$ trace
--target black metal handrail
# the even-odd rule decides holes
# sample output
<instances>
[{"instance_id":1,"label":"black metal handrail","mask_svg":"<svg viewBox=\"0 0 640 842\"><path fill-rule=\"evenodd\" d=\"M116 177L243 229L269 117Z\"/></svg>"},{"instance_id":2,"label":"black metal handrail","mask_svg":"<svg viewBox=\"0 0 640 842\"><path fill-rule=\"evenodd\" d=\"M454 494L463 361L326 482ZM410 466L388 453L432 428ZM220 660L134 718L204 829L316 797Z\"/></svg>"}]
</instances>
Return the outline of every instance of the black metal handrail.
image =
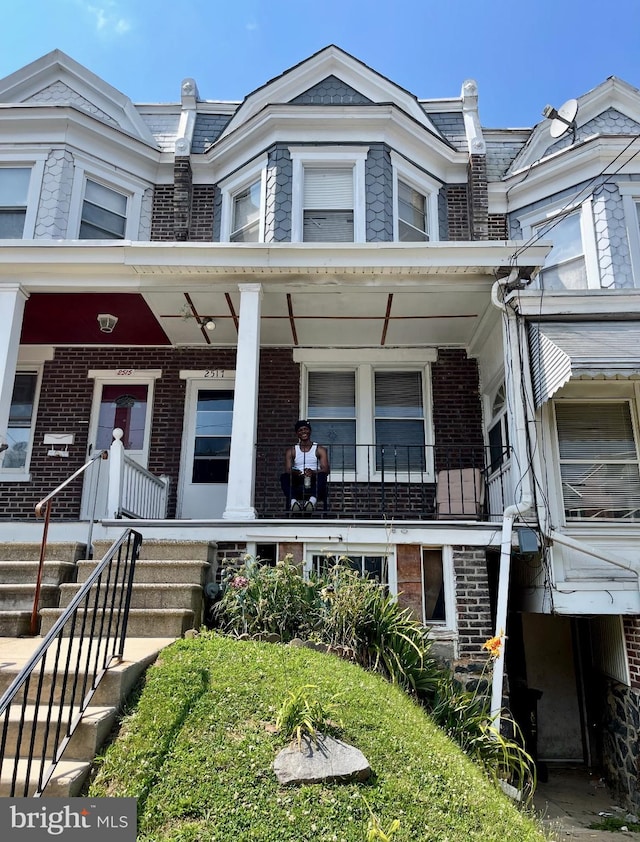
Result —
<instances>
[{"instance_id":1,"label":"black metal handrail","mask_svg":"<svg viewBox=\"0 0 640 842\"><path fill-rule=\"evenodd\" d=\"M140 533L128 529L112 546L47 634L0 700L0 722L2 726L0 745L0 774L5 778L11 776L10 797L42 796L102 678L109 667L123 659L134 572L142 541Z\"/></svg>"}]
</instances>

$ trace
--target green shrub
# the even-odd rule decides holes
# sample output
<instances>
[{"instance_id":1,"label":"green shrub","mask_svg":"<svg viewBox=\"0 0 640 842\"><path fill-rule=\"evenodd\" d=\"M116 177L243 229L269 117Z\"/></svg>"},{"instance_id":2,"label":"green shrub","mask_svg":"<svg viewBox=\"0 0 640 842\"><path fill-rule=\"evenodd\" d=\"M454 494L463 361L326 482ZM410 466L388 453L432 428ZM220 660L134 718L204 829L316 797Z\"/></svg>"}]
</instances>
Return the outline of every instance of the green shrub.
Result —
<instances>
[{"instance_id":1,"label":"green shrub","mask_svg":"<svg viewBox=\"0 0 640 842\"><path fill-rule=\"evenodd\" d=\"M326 734L336 730L337 724L331 717L338 711L338 704L334 696L329 702L321 701L317 694L318 689L317 685L304 685L288 693L282 704L276 720L276 728L286 737L295 738L300 749L303 737L308 737L317 745L318 732Z\"/></svg>"}]
</instances>

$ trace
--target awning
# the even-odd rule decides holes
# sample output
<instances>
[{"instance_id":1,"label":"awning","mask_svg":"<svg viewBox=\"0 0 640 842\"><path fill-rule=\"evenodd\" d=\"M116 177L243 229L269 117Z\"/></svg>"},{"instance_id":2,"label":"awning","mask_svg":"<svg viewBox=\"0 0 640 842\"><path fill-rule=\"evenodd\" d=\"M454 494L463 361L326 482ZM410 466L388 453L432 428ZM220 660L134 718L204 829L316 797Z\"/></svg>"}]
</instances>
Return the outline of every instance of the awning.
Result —
<instances>
[{"instance_id":1,"label":"awning","mask_svg":"<svg viewBox=\"0 0 640 842\"><path fill-rule=\"evenodd\" d=\"M529 339L533 389L536 405L540 406L550 398L571 378L625 378L640 377L640 321L608 321L604 322L565 322L529 323Z\"/></svg>"}]
</instances>

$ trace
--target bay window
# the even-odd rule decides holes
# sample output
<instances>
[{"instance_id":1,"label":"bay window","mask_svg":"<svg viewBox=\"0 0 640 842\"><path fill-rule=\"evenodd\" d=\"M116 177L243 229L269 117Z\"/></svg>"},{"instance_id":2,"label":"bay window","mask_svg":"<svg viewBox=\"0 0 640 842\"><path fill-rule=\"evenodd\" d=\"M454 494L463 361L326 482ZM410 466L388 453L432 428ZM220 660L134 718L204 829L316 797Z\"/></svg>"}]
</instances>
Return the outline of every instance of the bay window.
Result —
<instances>
[{"instance_id":1,"label":"bay window","mask_svg":"<svg viewBox=\"0 0 640 842\"><path fill-rule=\"evenodd\" d=\"M427 197L404 181L398 180L398 239L402 242L429 241L427 209Z\"/></svg>"},{"instance_id":2,"label":"bay window","mask_svg":"<svg viewBox=\"0 0 640 842\"><path fill-rule=\"evenodd\" d=\"M230 238L230 242L258 242L260 235L260 214L261 192L261 181L257 180L234 195Z\"/></svg>"},{"instance_id":3,"label":"bay window","mask_svg":"<svg viewBox=\"0 0 640 842\"><path fill-rule=\"evenodd\" d=\"M124 239L127 219L127 196L100 183L87 179L81 213L79 239Z\"/></svg>"},{"instance_id":4,"label":"bay window","mask_svg":"<svg viewBox=\"0 0 640 842\"><path fill-rule=\"evenodd\" d=\"M30 167L0 167L0 239L18 239L23 237L27 210L27 203L31 171Z\"/></svg>"},{"instance_id":5,"label":"bay window","mask_svg":"<svg viewBox=\"0 0 640 842\"><path fill-rule=\"evenodd\" d=\"M587 287L586 269L581 230L581 214L579 210L570 213L556 220L550 220L545 223L535 226L534 230L539 239L547 239L553 242L553 247L547 256L540 277L541 286L545 289L583 289Z\"/></svg>"}]
</instances>

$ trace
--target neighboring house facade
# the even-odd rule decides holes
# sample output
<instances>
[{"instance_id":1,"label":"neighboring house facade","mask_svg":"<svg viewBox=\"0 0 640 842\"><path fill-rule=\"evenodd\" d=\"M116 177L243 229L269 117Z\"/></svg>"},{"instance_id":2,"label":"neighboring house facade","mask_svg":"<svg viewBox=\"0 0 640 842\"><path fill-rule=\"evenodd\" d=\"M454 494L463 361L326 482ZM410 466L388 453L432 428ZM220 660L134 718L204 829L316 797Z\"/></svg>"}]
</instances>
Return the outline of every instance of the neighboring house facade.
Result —
<instances>
[{"instance_id":1,"label":"neighboring house facade","mask_svg":"<svg viewBox=\"0 0 640 842\"><path fill-rule=\"evenodd\" d=\"M612 783L635 805L640 804L637 782L640 663L639 589L640 459L639 454L640 92L614 77L579 99L575 125L553 138L547 119L532 129L482 129L475 83L466 81L458 98L421 100L336 47L330 45L236 103L202 100L193 79L183 81L179 104L137 105L58 50L0 81L0 435L7 447L0 456L0 541L37 540L42 528L33 515L36 503L97 454L113 446L109 460L97 459L55 499L50 537L85 539L92 520L94 539L119 536L127 513L146 537L211 540L217 544L218 561L247 553L272 562L290 552L306 571L321 570L328 556L348 555L361 570L379 576L433 633L437 650L462 669L482 659L482 643L497 630L506 629L505 693L525 725L538 690L538 754L543 759L603 764ZM297 418L311 419L314 439L329 447L331 466L327 504L312 515L291 517L278 481ZM124 500L118 470L137 480Z\"/></svg>"}]
</instances>

